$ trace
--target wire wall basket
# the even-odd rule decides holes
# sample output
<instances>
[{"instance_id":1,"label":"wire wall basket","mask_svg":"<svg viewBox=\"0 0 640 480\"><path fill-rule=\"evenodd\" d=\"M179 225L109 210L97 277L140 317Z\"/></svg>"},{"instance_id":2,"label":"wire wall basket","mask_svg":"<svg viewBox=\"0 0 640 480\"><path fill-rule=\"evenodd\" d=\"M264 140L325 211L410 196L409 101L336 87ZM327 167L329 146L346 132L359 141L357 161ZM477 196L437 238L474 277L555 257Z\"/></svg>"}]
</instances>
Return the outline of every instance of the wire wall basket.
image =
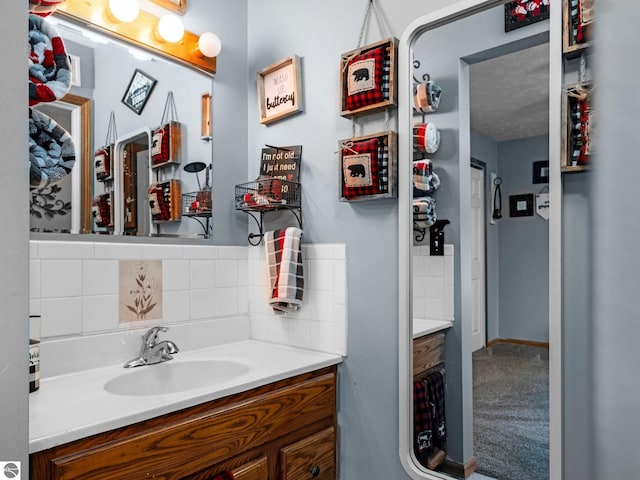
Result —
<instances>
[{"instance_id":1,"label":"wire wall basket","mask_svg":"<svg viewBox=\"0 0 640 480\"><path fill-rule=\"evenodd\" d=\"M250 211L266 211L271 210L300 208L301 200L300 202L301 189L299 183L275 178L265 178L241 184L235 186L235 206L236 210Z\"/></svg>"}]
</instances>

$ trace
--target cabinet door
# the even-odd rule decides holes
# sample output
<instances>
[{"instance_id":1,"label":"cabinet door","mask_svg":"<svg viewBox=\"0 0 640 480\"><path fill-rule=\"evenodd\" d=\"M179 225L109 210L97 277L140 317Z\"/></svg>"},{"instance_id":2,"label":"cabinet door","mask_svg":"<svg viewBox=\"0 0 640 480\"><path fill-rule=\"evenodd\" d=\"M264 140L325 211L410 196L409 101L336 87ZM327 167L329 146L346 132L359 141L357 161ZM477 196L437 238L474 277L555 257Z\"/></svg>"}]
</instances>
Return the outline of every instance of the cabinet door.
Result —
<instances>
[{"instance_id":1,"label":"cabinet door","mask_svg":"<svg viewBox=\"0 0 640 480\"><path fill-rule=\"evenodd\" d=\"M246 464L232 470L235 480L268 480L267 457L261 457L255 461Z\"/></svg>"},{"instance_id":2,"label":"cabinet door","mask_svg":"<svg viewBox=\"0 0 640 480\"><path fill-rule=\"evenodd\" d=\"M333 426L285 447L281 451L281 464L282 480L336 480L336 454L335 432Z\"/></svg>"}]
</instances>

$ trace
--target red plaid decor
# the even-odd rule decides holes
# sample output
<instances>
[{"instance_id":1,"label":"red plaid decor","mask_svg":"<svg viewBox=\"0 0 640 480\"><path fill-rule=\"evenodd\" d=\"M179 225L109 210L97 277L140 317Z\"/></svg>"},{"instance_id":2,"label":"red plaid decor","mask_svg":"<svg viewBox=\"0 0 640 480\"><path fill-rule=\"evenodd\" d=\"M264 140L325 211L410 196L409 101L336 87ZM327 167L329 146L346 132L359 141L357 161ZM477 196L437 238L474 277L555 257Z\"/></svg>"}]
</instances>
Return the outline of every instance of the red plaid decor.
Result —
<instances>
[{"instance_id":1,"label":"red plaid decor","mask_svg":"<svg viewBox=\"0 0 640 480\"><path fill-rule=\"evenodd\" d=\"M107 227L111 225L111 194L104 194L99 196L93 201L92 208L92 215L98 227Z\"/></svg>"},{"instance_id":2,"label":"red plaid decor","mask_svg":"<svg viewBox=\"0 0 640 480\"><path fill-rule=\"evenodd\" d=\"M165 221L170 220L171 217L169 200L170 198L170 191L169 183L160 183L158 184L154 184L149 187L148 193L149 203L152 214L152 219L155 221Z\"/></svg>"},{"instance_id":3,"label":"red plaid decor","mask_svg":"<svg viewBox=\"0 0 640 480\"><path fill-rule=\"evenodd\" d=\"M169 132L170 124L166 124L154 130L152 140L152 163L156 165L165 163L169 161L170 152L169 145L169 141L170 137Z\"/></svg>"},{"instance_id":4,"label":"red plaid decor","mask_svg":"<svg viewBox=\"0 0 640 480\"><path fill-rule=\"evenodd\" d=\"M347 85L346 110L354 110L384 101L383 80L385 59L387 55L385 47L379 47L356 56L349 61L347 65ZM362 81L370 88L348 95L349 91L348 84L351 82L356 85ZM373 62L367 62L367 60L373 60Z\"/></svg>"},{"instance_id":5,"label":"red plaid decor","mask_svg":"<svg viewBox=\"0 0 640 480\"><path fill-rule=\"evenodd\" d=\"M368 161L359 169L357 164L352 167L348 173L343 171L343 175L347 175L353 177L365 176L368 169L370 172L371 181L369 185L353 186L349 186L346 181L343 181L343 193L345 198L352 199L359 196L372 195L380 193L379 180L379 141L376 137L365 141L350 143L348 147L346 146L342 148L342 158L344 163L345 158L352 156L360 155L368 157Z\"/></svg>"}]
</instances>

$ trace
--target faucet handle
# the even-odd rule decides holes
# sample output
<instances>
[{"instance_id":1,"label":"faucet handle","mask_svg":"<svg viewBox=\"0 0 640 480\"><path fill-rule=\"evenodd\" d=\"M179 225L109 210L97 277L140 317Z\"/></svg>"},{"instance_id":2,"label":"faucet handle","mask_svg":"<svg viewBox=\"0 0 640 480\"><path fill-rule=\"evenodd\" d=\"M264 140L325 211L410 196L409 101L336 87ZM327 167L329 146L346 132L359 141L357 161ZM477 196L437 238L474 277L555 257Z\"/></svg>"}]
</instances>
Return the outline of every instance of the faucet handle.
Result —
<instances>
[{"instance_id":1,"label":"faucet handle","mask_svg":"<svg viewBox=\"0 0 640 480\"><path fill-rule=\"evenodd\" d=\"M149 347L155 345L158 341L159 336L160 332L166 332L168 329L168 327L162 327L156 326L151 328L146 332L142 335L143 344Z\"/></svg>"}]
</instances>

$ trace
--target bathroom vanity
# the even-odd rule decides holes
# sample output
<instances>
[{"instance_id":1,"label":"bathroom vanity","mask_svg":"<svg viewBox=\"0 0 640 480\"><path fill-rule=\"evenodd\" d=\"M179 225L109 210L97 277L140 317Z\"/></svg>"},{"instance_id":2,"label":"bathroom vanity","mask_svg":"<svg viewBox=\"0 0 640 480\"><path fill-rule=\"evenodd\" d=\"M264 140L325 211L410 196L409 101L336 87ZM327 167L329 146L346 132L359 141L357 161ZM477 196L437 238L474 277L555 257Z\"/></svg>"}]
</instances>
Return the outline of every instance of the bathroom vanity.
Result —
<instances>
[{"instance_id":1,"label":"bathroom vanity","mask_svg":"<svg viewBox=\"0 0 640 480\"><path fill-rule=\"evenodd\" d=\"M96 370L91 377L101 377L85 386L85 401L74 396L74 391L67 391L66 404L54 404L58 387L65 389L65 382L81 383L90 376L86 373L43 381L40 393L45 395L32 402L31 411L36 419L48 415L68 416L69 422L74 415L74 404L88 403L78 413L77 427L64 430L59 419L50 419L48 427L32 428L30 466L32 480L115 479L173 479L208 480L223 471L231 470L237 480L261 480L336 479L336 374L341 357L249 341L188 353L186 358L171 361L190 365L207 357L229 360L235 351L248 368L235 379L225 379L217 386L197 388L183 392L169 392L156 395L114 394L101 387L142 370L121 373L116 367ZM93 415L100 426L82 425ZM152 369L156 366L147 366L140 369ZM103 430L88 435L93 430ZM118 424L118 428L106 428Z\"/></svg>"}]
</instances>

